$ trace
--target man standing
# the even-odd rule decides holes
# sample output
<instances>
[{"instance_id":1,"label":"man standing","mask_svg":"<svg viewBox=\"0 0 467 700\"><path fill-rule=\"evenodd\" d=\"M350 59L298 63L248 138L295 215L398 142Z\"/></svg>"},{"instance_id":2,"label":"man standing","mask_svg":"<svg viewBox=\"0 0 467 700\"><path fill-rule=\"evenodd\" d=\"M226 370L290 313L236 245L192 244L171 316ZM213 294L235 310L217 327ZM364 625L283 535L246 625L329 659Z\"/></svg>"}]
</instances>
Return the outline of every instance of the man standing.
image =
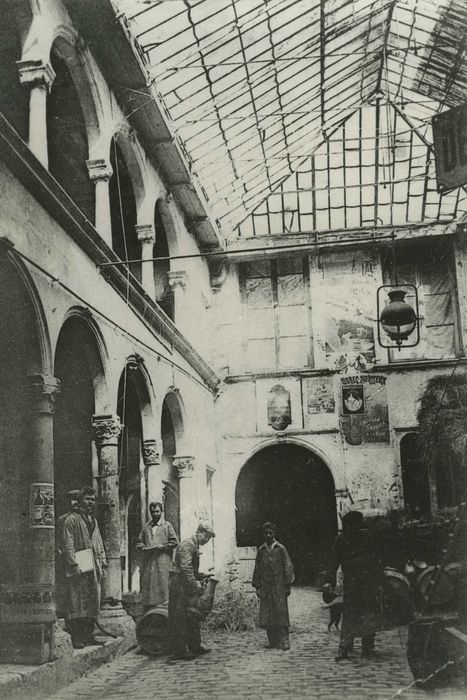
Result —
<instances>
[{"instance_id":1,"label":"man standing","mask_svg":"<svg viewBox=\"0 0 467 700\"><path fill-rule=\"evenodd\" d=\"M55 577L56 583L56 595L57 617L63 617L65 613L66 597L65 593L66 585L65 564L63 556L63 530L65 519L77 504L77 500L79 492L78 488L67 492L67 496L69 500L69 508L66 513L59 516L56 523L55 536L56 558L56 573Z\"/></svg>"},{"instance_id":2,"label":"man standing","mask_svg":"<svg viewBox=\"0 0 467 700\"><path fill-rule=\"evenodd\" d=\"M182 541L175 551L173 568L170 574L169 585L169 619L172 655L177 659L191 660L202 654L208 653L210 649L201 646L200 625L200 618L189 609L193 606L193 598L199 597L204 591L204 587L199 583L207 576L199 572L199 547L207 543L216 534L208 524L200 524L192 537Z\"/></svg>"},{"instance_id":3,"label":"man standing","mask_svg":"<svg viewBox=\"0 0 467 700\"><path fill-rule=\"evenodd\" d=\"M266 522L262 527L265 542L259 549L256 559L252 582L260 601L260 626L266 629L269 643L266 648L278 648L286 651L290 649L289 638L289 619L287 598L290 594L292 584L294 580L294 569L288 553L285 547L275 539L276 527L270 522Z\"/></svg>"},{"instance_id":4,"label":"man standing","mask_svg":"<svg viewBox=\"0 0 467 700\"><path fill-rule=\"evenodd\" d=\"M323 592L331 592L335 586L337 569L341 566L343 575L343 616L339 648L336 658L337 662L348 658L348 654L353 648L354 637L362 637L362 657L371 657L374 653L375 632L379 623L377 594L381 581L382 571L374 547L367 533L363 531L363 514L357 511L350 511L342 519L342 532L335 540L331 554Z\"/></svg>"},{"instance_id":5,"label":"man standing","mask_svg":"<svg viewBox=\"0 0 467 700\"><path fill-rule=\"evenodd\" d=\"M162 518L163 510L162 504L158 502L152 502L149 506L151 519L143 528L139 536L136 547L141 553L142 558L141 567L141 577L140 586L142 602L144 612L151 608L168 601L168 591L169 572L172 560L172 553L178 542L173 526Z\"/></svg>"},{"instance_id":6,"label":"man standing","mask_svg":"<svg viewBox=\"0 0 467 700\"><path fill-rule=\"evenodd\" d=\"M85 487L79 492L77 504L65 518L63 528L63 554L65 566L66 582L66 624L72 638L73 647L78 648L99 643L93 636L94 626L100 610L100 588L106 565L105 551L97 522L93 515L96 498L95 491L90 487Z\"/></svg>"}]
</instances>

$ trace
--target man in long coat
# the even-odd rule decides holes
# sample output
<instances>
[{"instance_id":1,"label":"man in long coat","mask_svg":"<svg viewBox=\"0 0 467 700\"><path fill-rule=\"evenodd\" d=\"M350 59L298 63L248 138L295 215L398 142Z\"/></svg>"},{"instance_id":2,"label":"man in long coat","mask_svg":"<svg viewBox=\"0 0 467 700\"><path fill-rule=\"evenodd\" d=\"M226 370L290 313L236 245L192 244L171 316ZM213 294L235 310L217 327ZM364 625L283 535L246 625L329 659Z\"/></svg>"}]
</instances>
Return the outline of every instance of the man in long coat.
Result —
<instances>
[{"instance_id":1,"label":"man in long coat","mask_svg":"<svg viewBox=\"0 0 467 700\"><path fill-rule=\"evenodd\" d=\"M142 603L144 612L153 607L168 602L168 591L169 572L172 561L172 553L178 542L173 526L162 518L163 508L162 504L158 502L152 502L149 506L151 519L143 528L139 536L136 547L142 554L140 587Z\"/></svg>"},{"instance_id":2,"label":"man in long coat","mask_svg":"<svg viewBox=\"0 0 467 700\"><path fill-rule=\"evenodd\" d=\"M58 517L55 530L56 564L55 572L56 592L56 597L57 617L62 617L65 615L66 595L66 585L65 564L63 554L63 531L64 523L67 517L72 512L73 507L77 505L77 500L79 493L79 489L74 489L67 492L67 496L69 500L69 509L63 514Z\"/></svg>"},{"instance_id":3,"label":"man in long coat","mask_svg":"<svg viewBox=\"0 0 467 700\"><path fill-rule=\"evenodd\" d=\"M171 650L174 657L178 659L191 660L211 650L201 645L200 626L200 619L190 611L193 603L193 599L203 594L204 588L200 582L207 576L199 571L199 547L207 543L216 534L208 524L200 524L192 537L182 541L175 551L173 565L169 580L169 619Z\"/></svg>"},{"instance_id":4,"label":"man in long coat","mask_svg":"<svg viewBox=\"0 0 467 700\"><path fill-rule=\"evenodd\" d=\"M93 513L96 497L94 490L90 487L84 487L79 494L77 504L66 517L63 526L62 542L66 581L66 626L71 635L74 648L78 648L99 643L93 636L94 626L100 610L100 588L106 565L106 558L100 530ZM78 565L81 559L83 568ZM88 565L83 562L87 557Z\"/></svg>"},{"instance_id":5,"label":"man in long coat","mask_svg":"<svg viewBox=\"0 0 467 700\"><path fill-rule=\"evenodd\" d=\"M289 618L287 598L290 594L291 586L294 581L294 571L292 563L286 548L275 539L276 528L272 523L268 522L263 525L262 529L265 541L258 551L252 580L252 584L256 591L260 601L260 626L266 629L269 643L267 648L279 648L283 650L289 650Z\"/></svg>"},{"instance_id":6,"label":"man in long coat","mask_svg":"<svg viewBox=\"0 0 467 700\"><path fill-rule=\"evenodd\" d=\"M382 570L374 546L368 533L363 530L363 514L357 511L351 511L342 518L342 533L335 539L328 566L323 591L330 592L335 588L337 570L341 565L343 576L343 604L344 608L339 648L336 661L347 659L349 651L353 649L353 637L362 637L362 656L369 657L374 654L375 633L380 621L378 602L378 592L381 584Z\"/></svg>"}]
</instances>

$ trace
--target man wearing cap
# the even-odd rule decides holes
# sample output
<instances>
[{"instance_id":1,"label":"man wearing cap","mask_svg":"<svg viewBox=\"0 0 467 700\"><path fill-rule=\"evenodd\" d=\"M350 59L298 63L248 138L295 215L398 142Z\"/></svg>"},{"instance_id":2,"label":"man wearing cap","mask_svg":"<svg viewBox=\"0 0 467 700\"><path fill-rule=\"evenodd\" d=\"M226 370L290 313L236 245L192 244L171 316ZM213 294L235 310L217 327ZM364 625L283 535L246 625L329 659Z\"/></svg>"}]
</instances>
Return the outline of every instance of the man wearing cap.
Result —
<instances>
[{"instance_id":1,"label":"man wearing cap","mask_svg":"<svg viewBox=\"0 0 467 700\"><path fill-rule=\"evenodd\" d=\"M335 658L337 662L348 658L349 652L353 650L353 637L362 637L362 656L367 658L374 655L375 632L379 625L378 604L378 590L381 583L382 570L373 544L368 533L362 529L364 522L362 512L350 511L342 519L342 533L337 536L332 549L322 595L329 595L335 587L337 570L341 564L343 576L343 616L338 654Z\"/></svg>"},{"instance_id":2,"label":"man wearing cap","mask_svg":"<svg viewBox=\"0 0 467 700\"><path fill-rule=\"evenodd\" d=\"M202 595L204 588L200 582L207 578L205 574L199 573L199 547L207 543L215 534L209 524L199 524L195 534L191 537L182 541L175 551L172 571L170 572L169 587L169 618L171 651L175 659L191 660L211 650L201 645L200 624L200 618L189 611L193 604L193 598Z\"/></svg>"},{"instance_id":3,"label":"man wearing cap","mask_svg":"<svg viewBox=\"0 0 467 700\"><path fill-rule=\"evenodd\" d=\"M63 531L65 519L77 504L79 489L68 490L66 494L69 504L69 508L66 512L59 516L56 522L55 536L56 556L56 595L57 617L63 617L65 614L65 589L66 585L65 566L63 555Z\"/></svg>"}]
</instances>

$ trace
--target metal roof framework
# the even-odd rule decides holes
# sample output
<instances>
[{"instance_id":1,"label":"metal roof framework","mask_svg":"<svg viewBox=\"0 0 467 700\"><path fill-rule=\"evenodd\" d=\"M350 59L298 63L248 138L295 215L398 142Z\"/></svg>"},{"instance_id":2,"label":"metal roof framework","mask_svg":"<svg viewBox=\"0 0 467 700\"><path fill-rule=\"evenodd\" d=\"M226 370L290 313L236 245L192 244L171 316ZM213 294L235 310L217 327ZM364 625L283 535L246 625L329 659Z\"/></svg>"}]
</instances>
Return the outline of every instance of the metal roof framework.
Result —
<instances>
[{"instance_id":1,"label":"metal roof framework","mask_svg":"<svg viewBox=\"0 0 467 700\"><path fill-rule=\"evenodd\" d=\"M465 100L467 81L467 3L463 0L119 0L118 7L146 58L148 70L191 160L192 166L207 193L212 210L227 236L255 235L255 216L269 215L268 232L275 232L276 225L271 227L269 197L277 209L277 195L281 197L282 231L328 229L331 222L360 226L454 218L467 209L464 190L441 195L435 191L431 125L432 116ZM305 225L300 221L298 200L303 189L298 175L305 172L311 208ZM289 229L283 213L295 209L284 201L284 192L295 193L297 216ZM327 220L319 211L328 207ZM358 204L351 190L359 191ZM315 202L326 197L326 205Z\"/></svg>"}]
</instances>

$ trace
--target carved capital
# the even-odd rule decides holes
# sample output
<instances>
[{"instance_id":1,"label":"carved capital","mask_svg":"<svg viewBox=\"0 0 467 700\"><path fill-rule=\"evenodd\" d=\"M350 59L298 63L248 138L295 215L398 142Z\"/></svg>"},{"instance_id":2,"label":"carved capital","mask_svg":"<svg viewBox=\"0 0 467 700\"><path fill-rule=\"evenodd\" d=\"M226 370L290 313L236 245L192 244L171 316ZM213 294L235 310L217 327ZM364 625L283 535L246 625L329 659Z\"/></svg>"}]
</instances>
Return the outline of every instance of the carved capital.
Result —
<instances>
[{"instance_id":1,"label":"carved capital","mask_svg":"<svg viewBox=\"0 0 467 700\"><path fill-rule=\"evenodd\" d=\"M94 440L99 448L112 445L118 445L118 439L123 427L118 416L109 414L110 415L97 415L93 416L92 423L94 431Z\"/></svg>"},{"instance_id":2,"label":"carved capital","mask_svg":"<svg viewBox=\"0 0 467 700\"><path fill-rule=\"evenodd\" d=\"M173 466L177 469L179 479L186 478L190 478L194 471L194 456L175 456L172 462Z\"/></svg>"},{"instance_id":3,"label":"carved capital","mask_svg":"<svg viewBox=\"0 0 467 700\"><path fill-rule=\"evenodd\" d=\"M184 289L186 288L188 279L187 273L184 271L170 271L166 274L168 274L168 279L170 287L174 289L177 287Z\"/></svg>"},{"instance_id":4,"label":"carved capital","mask_svg":"<svg viewBox=\"0 0 467 700\"><path fill-rule=\"evenodd\" d=\"M143 441L143 460L146 467L149 467L159 465L161 461L160 455L160 451L159 446L157 440L153 439L148 439Z\"/></svg>"},{"instance_id":5,"label":"carved capital","mask_svg":"<svg viewBox=\"0 0 467 700\"><path fill-rule=\"evenodd\" d=\"M55 78L55 73L52 67L49 63L45 63L41 60L25 60L16 62L19 71L20 83L31 87L43 87L49 92Z\"/></svg>"},{"instance_id":6,"label":"carved capital","mask_svg":"<svg viewBox=\"0 0 467 700\"><path fill-rule=\"evenodd\" d=\"M155 241L155 229L154 224L136 224L135 228L137 235L138 240L143 244L149 244L154 245Z\"/></svg>"},{"instance_id":7,"label":"carved capital","mask_svg":"<svg viewBox=\"0 0 467 700\"><path fill-rule=\"evenodd\" d=\"M87 160L86 163L90 180L94 182L101 180L107 181L112 177L113 171L110 162L103 158L99 159Z\"/></svg>"},{"instance_id":8,"label":"carved capital","mask_svg":"<svg viewBox=\"0 0 467 700\"><path fill-rule=\"evenodd\" d=\"M31 375L27 380L27 391L30 411L34 413L46 413L53 414L54 410L54 404L57 397L60 392L60 381L56 378L51 376L37 375Z\"/></svg>"}]
</instances>

